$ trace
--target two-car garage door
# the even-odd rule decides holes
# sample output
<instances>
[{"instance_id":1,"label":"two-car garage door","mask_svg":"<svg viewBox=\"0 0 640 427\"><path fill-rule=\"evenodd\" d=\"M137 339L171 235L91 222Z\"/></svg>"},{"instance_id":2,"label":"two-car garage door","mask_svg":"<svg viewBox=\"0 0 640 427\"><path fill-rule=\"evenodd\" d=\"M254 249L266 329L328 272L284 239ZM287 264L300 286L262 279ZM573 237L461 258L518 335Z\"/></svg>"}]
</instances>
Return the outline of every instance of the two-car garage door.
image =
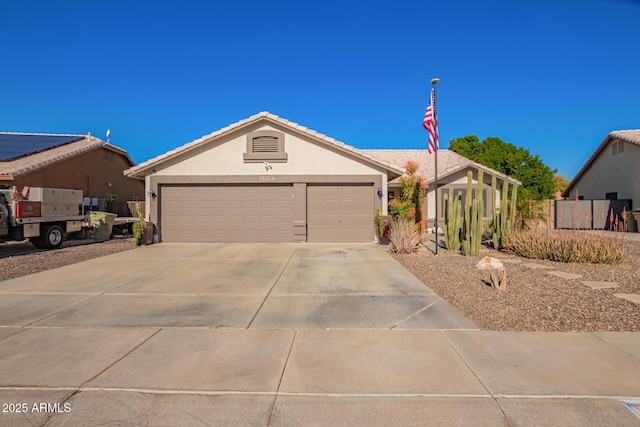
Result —
<instances>
[{"instance_id":1,"label":"two-car garage door","mask_svg":"<svg viewBox=\"0 0 640 427\"><path fill-rule=\"evenodd\" d=\"M250 186L246 185L221 185L219 186L164 186L161 191L161 230L163 242L291 242L293 238L293 194L291 185Z\"/></svg>"},{"instance_id":2,"label":"two-car garage door","mask_svg":"<svg viewBox=\"0 0 640 427\"><path fill-rule=\"evenodd\" d=\"M163 242L293 242L294 204L293 185L225 185L163 186L160 193L160 228ZM306 207L307 242L365 242L373 240L374 195L372 185L307 185Z\"/></svg>"}]
</instances>

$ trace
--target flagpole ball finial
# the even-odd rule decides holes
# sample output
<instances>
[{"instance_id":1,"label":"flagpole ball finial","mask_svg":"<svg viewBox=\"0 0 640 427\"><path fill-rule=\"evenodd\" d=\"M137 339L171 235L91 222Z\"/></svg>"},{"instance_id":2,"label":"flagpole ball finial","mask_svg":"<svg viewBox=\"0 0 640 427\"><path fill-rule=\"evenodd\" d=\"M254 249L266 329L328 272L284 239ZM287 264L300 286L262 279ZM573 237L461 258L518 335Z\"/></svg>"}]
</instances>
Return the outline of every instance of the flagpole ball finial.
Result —
<instances>
[{"instance_id":1,"label":"flagpole ball finial","mask_svg":"<svg viewBox=\"0 0 640 427\"><path fill-rule=\"evenodd\" d=\"M434 84L440 81L440 79L436 77L437 78L433 78L431 81L432 84Z\"/></svg>"}]
</instances>

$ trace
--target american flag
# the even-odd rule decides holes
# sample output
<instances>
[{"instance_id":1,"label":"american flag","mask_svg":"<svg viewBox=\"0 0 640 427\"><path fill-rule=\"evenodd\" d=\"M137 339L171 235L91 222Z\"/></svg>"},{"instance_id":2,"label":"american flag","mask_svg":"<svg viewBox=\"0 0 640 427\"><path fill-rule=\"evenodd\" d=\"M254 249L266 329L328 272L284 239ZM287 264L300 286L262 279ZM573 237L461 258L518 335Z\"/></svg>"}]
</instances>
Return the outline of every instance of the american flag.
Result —
<instances>
[{"instance_id":1,"label":"american flag","mask_svg":"<svg viewBox=\"0 0 640 427\"><path fill-rule=\"evenodd\" d=\"M434 111L435 99L435 89L431 88L430 99L426 111L423 122L423 126L429 134L429 144L428 153L431 154L439 149L438 121L437 116Z\"/></svg>"}]
</instances>

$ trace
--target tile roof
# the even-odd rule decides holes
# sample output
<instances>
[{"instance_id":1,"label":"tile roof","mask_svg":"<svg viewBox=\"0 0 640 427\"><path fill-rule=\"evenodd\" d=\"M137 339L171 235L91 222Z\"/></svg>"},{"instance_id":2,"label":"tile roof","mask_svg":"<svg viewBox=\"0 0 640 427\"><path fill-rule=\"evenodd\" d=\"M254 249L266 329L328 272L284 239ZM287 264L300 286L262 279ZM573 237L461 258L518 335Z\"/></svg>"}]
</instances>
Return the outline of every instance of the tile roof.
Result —
<instances>
[{"instance_id":1,"label":"tile roof","mask_svg":"<svg viewBox=\"0 0 640 427\"><path fill-rule=\"evenodd\" d=\"M261 112L259 113L229 125L209 134L183 145L142 163L125 171L125 175L129 177L136 176L141 177L143 172L164 161L175 157L207 143L213 139L243 128L263 120L272 123L281 125L335 147L341 150L355 155L370 163L373 163L383 167L393 175L400 176L403 172L402 166L389 161L385 159L379 159L375 158L365 150L361 150L314 130L271 113L267 112Z\"/></svg>"},{"instance_id":2,"label":"tile roof","mask_svg":"<svg viewBox=\"0 0 640 427\"><path fill-rule=\"evenodd\" d=\"M0 177L14 179L22 175L50 165L58 161L70 158L85 152L98 148L103 147L123 155L127 158L131 165L135 164L126 151L118 147L90 135L56 134L39 134L4 132L4 134L25 135L60 136L77 136L81 138L77 141L58 146L8 161L0 161Z\"/></svg>"},{"instance_id":3,"label":"tile roof","mask_svg":"<svg viewBox=\"0 0 640 427\"><path fill-rule=\"evenodd\" d=\"M612 136L640 146L640 129L636 129L634 130L622 130L614 131L610 132L611 137Z\"/></svg>"},{"instance_id":4,"label":"tile roof","mask_svg":"<svg viewBox=\"0 0 640 427\"><path fill-rule=\"evenodd\" d=\"M429 184L435 181L435 155L429 154L427 150L380 150L368 149L363 151L370 154L375 158L385 159L396 164L402 165L403 169L406 162L410 160L419 164L418 174L423 175ZM505 175L471 160L453 151L442 149L438 151L438 177L443 178L462 169L469 167L481 169L487 173L494 174L498 177L504 179ZM396 178L389 183L399 183L400 179ZM510 177L510 182L520 182Z\"/></svg>"}]
</instances>

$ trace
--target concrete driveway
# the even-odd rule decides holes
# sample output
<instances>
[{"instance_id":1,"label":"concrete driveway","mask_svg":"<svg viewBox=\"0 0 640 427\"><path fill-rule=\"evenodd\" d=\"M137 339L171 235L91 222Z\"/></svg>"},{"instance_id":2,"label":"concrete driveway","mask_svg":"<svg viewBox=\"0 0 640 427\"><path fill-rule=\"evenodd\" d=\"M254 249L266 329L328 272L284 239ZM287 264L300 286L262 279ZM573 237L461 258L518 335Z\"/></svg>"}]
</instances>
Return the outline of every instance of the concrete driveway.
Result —
<instances>
[{"instance_id":1,"label":"concrete driveway","mask_svg":"<svg viewBox=\"0 0 640 427\"><path fill-rule=\"evenodd\" d=\"M640 333L556 334L481 332L376 245L244 244L159 244L0 283L0 403L0 425L411 425L640 425L619 399L640 399Z\"/></svg>"},{"instance_id":2,"label":"concrete driveway","mask_svg":"<svg viewBox=\"0 0 640 427\"><path fill-rule=\"evenodd\" d=\"M466 329L477 328L374 244L349 245L247 244L163 244L149 246L42 273L3 282L0 286L3 297L0 303L0 324L8 326L64 327L189 327L269 329L332 328Z\"/></svg>"}]
</instances>

